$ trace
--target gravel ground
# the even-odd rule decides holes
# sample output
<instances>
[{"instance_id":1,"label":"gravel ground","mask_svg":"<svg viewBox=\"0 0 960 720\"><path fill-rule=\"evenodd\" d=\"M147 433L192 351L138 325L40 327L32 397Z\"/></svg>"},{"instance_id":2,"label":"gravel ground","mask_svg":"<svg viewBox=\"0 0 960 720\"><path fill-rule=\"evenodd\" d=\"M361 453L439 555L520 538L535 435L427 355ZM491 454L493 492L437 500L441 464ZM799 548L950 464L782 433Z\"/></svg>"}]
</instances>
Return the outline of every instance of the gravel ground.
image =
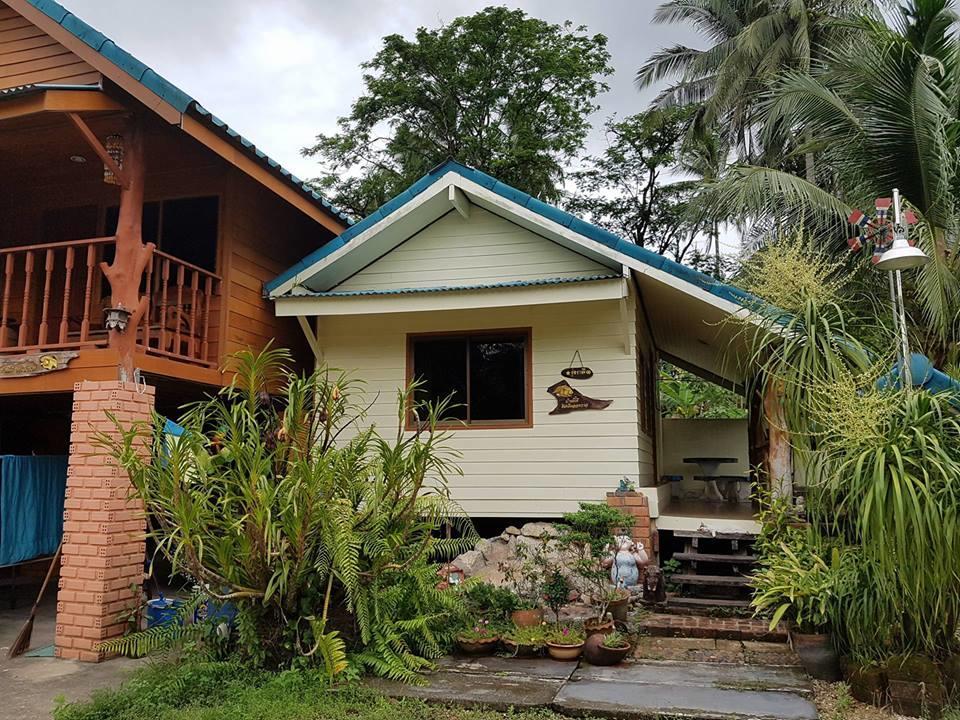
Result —
<instances>
[{"instance_id":1,"label":"gravel ground","mask_svg":"<svg viewBox=\"0 0 960 720\"><path fill-rule=\"evenodd\" d=\"M901 717L886 709L882 709L859 702L852 697L846 684L842 682L834 683L819 681L814 681L815 700L821 720L896 720Z\"/></svg>"}]
</instances>

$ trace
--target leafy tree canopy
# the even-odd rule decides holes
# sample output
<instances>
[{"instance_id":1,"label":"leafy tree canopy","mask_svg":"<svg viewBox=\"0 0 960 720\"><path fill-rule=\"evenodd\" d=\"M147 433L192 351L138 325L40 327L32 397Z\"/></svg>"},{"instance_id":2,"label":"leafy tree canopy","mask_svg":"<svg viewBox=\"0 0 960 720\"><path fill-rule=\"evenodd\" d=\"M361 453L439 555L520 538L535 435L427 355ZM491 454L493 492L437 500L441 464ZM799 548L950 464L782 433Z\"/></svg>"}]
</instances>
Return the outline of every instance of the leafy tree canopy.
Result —
<instances>
[{"instance_id":1,"label":"leafy tree canopy","mask_svg":"<svg viewBox=\"0 0 960 720\"><path fill-rule=\"evenodd\" d=\"M600 156L586 158L586 169L571 174L577 190L567 201L567 210L638 244L681 261L693 242L694 233L685 220L686 201L692 191L691 182L664 183L663 175L678 164L687 124L692 114L690 109L669 108L649 110L620 120L608 120L605 126L608 146Z\"/></svg>"},{"instance_id":2,"label":"leafy tree canopy","mask_svg":"<svg viewBox=\"0 0 960 720\"><path fill-rule=\"evenodd\" d=\"M582 149L597 95L608 88L602 78L612 73L604 35L589 35L583 26L551 24L504 7L490 7L470 16L460 17L437 29L420 28L412 40L398 35L386 36L376 57L363 64L365 91L354 103L349 114L339 119L337 133L318 135L316 144L303 150L305 155L319 158L324 169L316 183L342 208L362 218L448 157L490 173L502 181L547 201L557 201L565 165Z\"/></svg>"}]
</instances>

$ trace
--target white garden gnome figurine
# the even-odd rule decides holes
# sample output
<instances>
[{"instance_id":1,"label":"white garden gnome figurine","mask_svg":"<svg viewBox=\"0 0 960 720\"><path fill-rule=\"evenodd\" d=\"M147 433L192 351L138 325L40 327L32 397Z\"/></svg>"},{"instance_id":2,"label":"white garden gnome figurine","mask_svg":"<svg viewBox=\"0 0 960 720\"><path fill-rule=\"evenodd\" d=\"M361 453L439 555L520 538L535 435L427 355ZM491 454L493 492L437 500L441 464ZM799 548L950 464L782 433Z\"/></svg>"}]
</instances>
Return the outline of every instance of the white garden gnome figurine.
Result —
<instances>
[{"instance_id":1,"label":"white garden gnome figurine","mask_svg":"<svg viewBox=\"0 0 960 720\"><path fill-rule=\"evenodd\" d=\"M648 564L649 558L642 544L634 541L630 536L620 535L615 538L615 545L609 558L604 562L604 566L609 567L611 583L616 587L629 589L638 585L640 577L640 569Z\"/></svg>"}]
</instances>

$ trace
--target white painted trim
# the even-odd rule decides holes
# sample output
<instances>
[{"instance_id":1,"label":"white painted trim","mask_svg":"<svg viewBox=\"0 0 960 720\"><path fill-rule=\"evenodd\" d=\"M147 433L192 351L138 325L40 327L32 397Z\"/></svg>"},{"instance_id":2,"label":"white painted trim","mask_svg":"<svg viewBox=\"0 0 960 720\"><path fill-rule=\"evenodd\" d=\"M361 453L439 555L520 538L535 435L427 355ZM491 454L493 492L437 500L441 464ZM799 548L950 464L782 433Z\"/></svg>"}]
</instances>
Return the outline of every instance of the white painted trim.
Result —
<instances>
[{"instance_id":1,"label":"white painted trim","mask_svg":"<svg viewBox=\"0 0 960 720\"><path fill-rule=\"evenodd\" d=\"M471 195L496 208L499 214L507 219L517 218L540 229L546 237L558 237L630 269L638 275L645 276L681 291L726 313L748 318L753 314L740 305L712 294L695 285L649 265L575 232L496 193L452 171L448 171L430 187L386 217L355 237L342 247L274 289L269 295L274 299L287 300L277 297L287 292L306 278L316 274L383 231L386 227L414 212L429 200L446 190L452 202L455 195L462 193L469 206Z\"/></svg>"},{"instance_id":2,"label":"white painted trim","mask_svg":"<svg viewBox=\"0 0 960 720\"><path fill-rule=\"evenodd\" d=\"M318 363L322 362L322 350L316 335L311 327L307 317L303 315L296 315L297 319L300 326L315 357L315 361Z\"/></svg>"},{"instance_id":3,"label":"white painted trim","mask_svg":"<svg viewBox=\"0 0 960 720\"><path fill-rule=\"evenodd\" d=\"M470 202L463 192L452 183L448 188L448 196L452 205L465 220L469 220L470 216Z\"/></svg>"},{"instance_id":4,"label":"white painted trim","mask_svg":"<svg viewBox=\"0 0 960 720\"><path fill-rule=\"evenodd\" d=\"M308 315L319 316L399 313L474 309L613 300L620 300L622 296L622 281L618 278L565 284L459 291L381 295L364 295L340 297L288 296L275 299L275 313L279 317Z\"/></svg>"}]
</instances>

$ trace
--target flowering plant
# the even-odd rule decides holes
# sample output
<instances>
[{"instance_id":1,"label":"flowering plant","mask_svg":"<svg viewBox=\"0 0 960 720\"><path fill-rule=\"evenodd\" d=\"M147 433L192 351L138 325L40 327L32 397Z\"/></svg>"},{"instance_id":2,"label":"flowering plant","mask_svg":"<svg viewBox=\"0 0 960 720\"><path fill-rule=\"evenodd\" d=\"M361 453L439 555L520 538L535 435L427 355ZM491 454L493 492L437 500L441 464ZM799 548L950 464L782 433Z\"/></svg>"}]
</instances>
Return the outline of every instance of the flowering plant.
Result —
<instances>
[{"instance_id":1,"label":"flowering plant","mask_svg":"<svg viewBox=\"0 0 960 720\"><path fill-rule=\"evenodd\" d=\"M567 623L561 623L554 626L549 636L549 642L555 645L572 646L583 644L586 638L584 630L578 625Z\"/></svg>"},{"instance_id":2,"label":"flowering plant","mask_svg":"<svg viewBox=\"0 0 960 720\"><path fill-rule=\"evenodd\" d=\"M458 634L458 639L468 642L478 642L488 640L496 640L498 636L497 632L490 625L490 621L486 619L478 619L472 623Z\"/></svg>"}]
</instances>

